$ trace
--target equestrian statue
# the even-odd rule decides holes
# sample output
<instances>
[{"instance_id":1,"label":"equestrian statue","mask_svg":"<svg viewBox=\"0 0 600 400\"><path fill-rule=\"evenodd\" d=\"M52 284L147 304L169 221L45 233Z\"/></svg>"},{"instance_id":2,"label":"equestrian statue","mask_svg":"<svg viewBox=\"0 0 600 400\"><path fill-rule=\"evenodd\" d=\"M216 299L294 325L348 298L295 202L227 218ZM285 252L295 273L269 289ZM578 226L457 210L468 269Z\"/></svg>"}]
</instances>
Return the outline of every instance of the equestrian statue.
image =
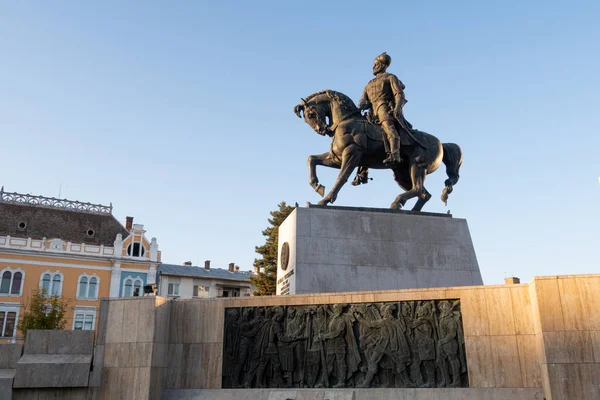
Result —
<instances>
[{"instance_id":1,"label":"equestrian statue","mask_svg":"<svg viewBox=\"0 0 600 400\"><path fill-rule=\"evenodd\" d=\"M331 90L324 90L302 99L302 103L295 106L294 111L297 116L304 119L319 135L332 137L330 152L308 156L309 174L309 184L324 198L317 204L322 205L334 203L341 188L347 181L354 170L358 169L353 185L368 183L368 168L392 169L396 183L406 192L397 196L391 206L392 209L401 209L409 199L419 197L412 211L419 211L432 196L424 187L425 176L437 170L441 163L445 163L447 176L441 198L445 204L459 178L459 172L462 162L462 151L457 144L440 142L435 136L416 129L404 118L403 107L406 102L403 83L394 75L386 72L392 61L389 55L383 53L375 59L373 69L374 78L366 85L358 106L345 94ZM337 180L332 189L325 196L325 187L319 183L315 170L318 165L340 169Z\"/></svg>"}]
</instances>

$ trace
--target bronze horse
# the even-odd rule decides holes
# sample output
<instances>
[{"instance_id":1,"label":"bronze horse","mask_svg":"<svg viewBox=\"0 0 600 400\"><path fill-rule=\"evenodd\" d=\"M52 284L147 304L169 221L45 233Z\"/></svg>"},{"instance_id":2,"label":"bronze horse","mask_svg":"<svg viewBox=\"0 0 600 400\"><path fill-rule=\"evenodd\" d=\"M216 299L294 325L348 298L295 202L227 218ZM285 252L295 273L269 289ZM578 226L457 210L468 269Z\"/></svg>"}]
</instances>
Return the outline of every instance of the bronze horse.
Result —
<instances>
[{"instance_id":1,"label":"bronze horse","mask_svg":"<svg viewBox=\"0 0 600 400\"><path fill-rule=\"evenodd\" d=\"M320 135L333 137L330 152L308 157L309 173L309 184L324 198L317 204L322 205L334 203L340 190L356 167L383 169L392 169L395 181L405 192L397 196L391 205L391 209L401 209L410 198L419 197L412 211L419 211L432 196L424 187L425 176L437 170L441 163L445 164L448 177L441 197L444 204L459 178L459 170L462 163L462 151L458 145L451 143L442 143L433 135L413 129L412 134L421 144L402 145L401 152L402 162L391 166L382 163L386 156L385 146L382 138L384 134L381 127L368 121L348 96L332 90L324 90L302 99L302 103L294 107L294 111L300 119L304 113L304 120ZM330 192L325 196L325 187L319 183L315 170L318 165L340 169L337 180Z\"/></svg>"}]
</instances>

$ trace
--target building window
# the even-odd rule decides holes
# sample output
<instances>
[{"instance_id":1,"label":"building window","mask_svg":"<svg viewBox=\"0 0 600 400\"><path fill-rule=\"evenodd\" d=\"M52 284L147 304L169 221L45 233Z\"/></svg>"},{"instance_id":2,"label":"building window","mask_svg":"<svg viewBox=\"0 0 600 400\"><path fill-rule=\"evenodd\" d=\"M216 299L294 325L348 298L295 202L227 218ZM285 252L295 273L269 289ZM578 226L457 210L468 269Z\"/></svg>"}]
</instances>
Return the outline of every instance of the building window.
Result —
<instances>
[{"instance_id":1,"label":"building window","mask_svg":"<svg viewBox=\"0 0 600 400\"><path fill-rule=\"evenodd\" d=\"M47 271L42 274L40 284L40 288L45 290L46 295L51 296L61 296L62 292L63 275L59 271L53 272Z\"/></svg>"},{"instance_id":2,"label":"building window","mask_svg":"<svg viewBox=\"0 0 600 400\"><path fill-rule=\"evenodd\" d=\"M11 295L21 295L24 281L24 273L22 270L18 269L5 268L0 274L0 294Z\"/></svg>"},{"instance_id":3,"label":"building window","mask_svg":"<svg viewBox=\"0 0 600 400\"><path fill-rule=\"evenodd\" d=\"M240 295L240 289L234 288L228 288L222 290L222 294L221 297L239 297Z\"/></svg>"},{"instance_id":4,"label":"building window","mask_svg":"<svg viewBox=\"0 0 600 400\"><path fill-rule=\"evenodd\" d=\"M179 288L180 284L178 283L169 283L168 286L168 295L171 296L179 296Z\"/></svg>"},{"instance_id":5,"label":"building window","mask_svg":"<svg viewBox=\"0 0 600 400\"><path fill-rule=\"evenodd\" d=\"M95 274L90 276L84 273L80 275L79 279L77 295L77 299L81 299L96 300L98 297L98 288L99 278Z\"/></svg>"},{"instance_id":6,"label":"building window","mask_svg":"<svg viewBox=\"0 0 600 400\"><path fill-rule=\"evenodd\" d=\"M141 289L143 285L143 280L138 277L134 278L129 275L124 281L123 289L122 293L122 297L140 296L142 294Z\"/></svg>"},{"instance_id":7,"label":"building window","mask_svg":"<svg viewBox=\"0 0 600 400\"><path fill-rule=\"evenodd\" d=\"M2 308L0 311L0 337L7 338L16 337L16 330L18 319L18 310L10 308Z\"/></svg>"},{"instance_id":8,"label":"building window","mask_svg":"<svg viewBox=\"0 0 600 400\"><path fill-rule=\"evenodd\" d=\"M94 330L95 322L95 316L96 312L95 308L75 307L75 310L73 324L73 330Z\"/></svg>"},{"instance_id":9,"label":"building window","mask_svg":"<svg viewBox=\"0 0 600 400\"><path fill-rule=\"evenodd\" d=\"M194 285L193 288L193 297L209 297L209 291L210 287L209 286L199 285Z\"/></svg>"},{"instance_id":10,"label":"building window","mask_svg":"<svg viewBox=\"0 0 600 400\"><path fill-rule=\"evenodd\" d=\"M146 251L144 247L140 243L136 242L136 243L129 244L127 248L127 253L129 256L138 257L142 257L144 256Z\"/></svg>"}]
</instances>

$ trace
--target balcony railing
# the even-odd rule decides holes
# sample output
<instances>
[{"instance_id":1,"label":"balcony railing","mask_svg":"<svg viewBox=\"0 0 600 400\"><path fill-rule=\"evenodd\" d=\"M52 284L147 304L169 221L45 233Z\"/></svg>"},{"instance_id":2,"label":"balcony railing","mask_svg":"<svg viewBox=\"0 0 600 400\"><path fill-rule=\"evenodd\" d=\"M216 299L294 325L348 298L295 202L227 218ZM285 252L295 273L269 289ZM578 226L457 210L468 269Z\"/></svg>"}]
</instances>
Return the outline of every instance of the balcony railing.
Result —
<instances>
[{"instance_id":1,"label":"balcony railing","mask_svg":"<svg viewBox=\"0 0 600 400\"><path fill-rule=\"evenodd\" d=\"M76 211L99 214L112 214L112 203L108 206L65 199L58 199L53 197L35 196L27 194L5 192L3 186L0 190L0 202L14 204L31 205L41 207L58 209L72 211Z\"/></svg>"}]
</instances>

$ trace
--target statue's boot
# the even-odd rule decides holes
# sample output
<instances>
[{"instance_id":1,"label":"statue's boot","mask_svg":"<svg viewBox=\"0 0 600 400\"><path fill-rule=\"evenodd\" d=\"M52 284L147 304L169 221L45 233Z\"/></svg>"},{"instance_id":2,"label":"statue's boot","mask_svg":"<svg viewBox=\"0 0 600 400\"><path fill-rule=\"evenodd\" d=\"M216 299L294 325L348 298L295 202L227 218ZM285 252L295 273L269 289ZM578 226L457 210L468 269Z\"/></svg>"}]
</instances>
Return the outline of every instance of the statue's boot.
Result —
<instances>
[{"instance_id":1,"label":"statue's boot","mask_svg":"<svg viewBox=\"0 0 600 400\"><path fill-rule=\"evenodd\" d=\"M390 145L390 153L389 153L387 158L383 160L383 163L387 165L387 164L391 164L400 163L402 160L399 153L400 149L400 141L392 136L388 134L389 141Z\"/></svg>"}]
</instances>

